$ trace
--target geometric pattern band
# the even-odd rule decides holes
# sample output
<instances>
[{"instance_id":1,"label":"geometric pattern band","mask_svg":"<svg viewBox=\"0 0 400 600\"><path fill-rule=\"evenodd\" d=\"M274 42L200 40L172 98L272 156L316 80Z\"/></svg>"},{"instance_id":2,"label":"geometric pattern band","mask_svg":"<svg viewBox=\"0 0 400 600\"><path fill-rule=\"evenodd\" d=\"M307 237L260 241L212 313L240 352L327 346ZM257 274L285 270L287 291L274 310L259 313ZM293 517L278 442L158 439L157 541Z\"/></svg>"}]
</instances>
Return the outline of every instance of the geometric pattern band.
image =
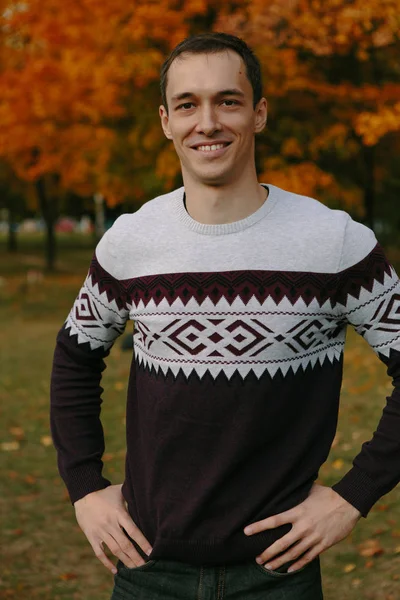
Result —
<instances>
[{"instance_id":1,"label":"geometric pattern band","mask_svg":"<svg viewBox=\"0 0 400 600\"><path fill-rule=\"evenodd\" d=\"M170 369L176 376L180 369L188 376L193 370L200 376L209 371L214 378L222 371L229 377L237 372L244 377L251 371L259 377L267 370L272 377L279 369L284 375L290 368L295 372L300 367L306 368L328 358L332 361L341 357L345 336L345 323L334 317L308 315L306 311L301 317L297 313L283 320L279 310L271 311L259 309L253 312L236 301L234 314L214 307L214 311L207 311L207 315L198 311L167 312L161 320L157 313L142 315L135 321L134 344L136 357L139 363L166 373Z\"/></svg>"},{"instance_id":2,"label":"geometric pattern band","mask_svg":"<svg viewBox=\"0 0 400 600\"><path fill-rule=\"evenodd\" d=\"M347 324L351 323L379 355L388 356L391 349L400 351L400 284L396 274L385 259L378 245L363 261L346 270L336 274L258 271L237 271L218 273L177 273L138 277L134 279L119 281L103 270L95 258L79 295L66 321L70 335L77 335L78 344L89 343L91 348L108 350L123 331L128 319L134 321L134 349L136 361L148 368L177 375L181 369L187 376L193 372L201 377L208 371L214 378L222 371L228 378L237 373L244 377L251 372L260 378L266 371L273 377L278 370L283 374L321 364L327 359L331 361L340 360L343 352Z\"/></svg>"},{"instance_id":3,"label":"geometric pattern band","mask_svg":"<svg viewBox=\"0 0 400 600\"><path fill-rule=\"evenodd\" d=\"M129 306L119 290L118 282L102 269L95 259L91 263L90 270L66 320L65 326L71 336L76 334L78 344L89 343L92 350L102 348L107 351L113 344L116 338L122 334L129 316Z\"/></svg>"}]
</instances>

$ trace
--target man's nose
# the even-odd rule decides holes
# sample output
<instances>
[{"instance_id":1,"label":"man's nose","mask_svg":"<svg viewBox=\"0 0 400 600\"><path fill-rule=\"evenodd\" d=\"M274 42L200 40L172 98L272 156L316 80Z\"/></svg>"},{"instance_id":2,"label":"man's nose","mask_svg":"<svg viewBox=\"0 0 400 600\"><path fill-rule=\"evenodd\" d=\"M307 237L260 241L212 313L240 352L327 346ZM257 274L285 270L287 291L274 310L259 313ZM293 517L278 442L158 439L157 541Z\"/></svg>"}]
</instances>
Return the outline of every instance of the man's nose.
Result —
<instances>
[{"instance_id":1,"label":"man's nose","mask_svg":"<svg viewBox=\"0 0 400 600\"><path fill-rule=\"evenodd\" d=\"M208 136L212 135L213 132L221 129L221 125L220 125L216 111L211 107L203 107L199 112L199 118L196 130L199 133L203 133Z\"/></svg>"}]
</instances>

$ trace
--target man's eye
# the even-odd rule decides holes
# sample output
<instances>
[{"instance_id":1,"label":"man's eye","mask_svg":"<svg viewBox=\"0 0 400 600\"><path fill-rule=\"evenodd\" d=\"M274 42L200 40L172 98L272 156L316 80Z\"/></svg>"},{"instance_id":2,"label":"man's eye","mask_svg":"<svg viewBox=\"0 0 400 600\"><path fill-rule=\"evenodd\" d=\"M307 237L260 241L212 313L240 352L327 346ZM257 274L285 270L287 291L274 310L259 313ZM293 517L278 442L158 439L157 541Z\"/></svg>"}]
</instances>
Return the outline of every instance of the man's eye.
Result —
<instances>
[{"instance_id":1,"label":"man's eye","mask_svg":"<svg viewBox=\"0 0 400 600\"><path fill-rule=\"evenodd\" d=\"M177 107L180 108L184 108L186 110L190 108L194 104L190 102L182 104L181 104L181 105Z\"/></svg>"},{"instance_id":2,"label":"man's eye","mask_svg":"<svg viewBox=\"0 0 400 600\"><path fill-rule=\"evenodd\" d=\"M237 103L237 101L233 100L224 100L225 103L233 103L230 105L236 105Z\"/></svg>"}]
</instances>

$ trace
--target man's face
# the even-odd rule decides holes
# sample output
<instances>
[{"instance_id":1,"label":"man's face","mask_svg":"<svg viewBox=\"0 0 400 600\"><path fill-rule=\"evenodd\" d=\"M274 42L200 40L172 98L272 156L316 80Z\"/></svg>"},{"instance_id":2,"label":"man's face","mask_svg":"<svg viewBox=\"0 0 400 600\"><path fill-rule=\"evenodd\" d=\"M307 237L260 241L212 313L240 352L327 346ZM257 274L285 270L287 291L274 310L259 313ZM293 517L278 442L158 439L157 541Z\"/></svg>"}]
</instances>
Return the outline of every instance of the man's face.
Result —
<instances>
[{"instance_id":1,"label":"man's face","mask_svg":"<svg viewBox=\"0 0 400 600\"><path fill-rule=\"evenodd\" d=\"M173 61L168 72L168 81L166 93L169 111L169 116L164 106L160 107L161 122L166 137L172 140L181 162L183 176L185 181L189 178L199 183L217 186L229 184L234 181L249 167L254 169L254 134L264 128L267 114L266 101L263 97L254 110L253 107L253 90L246 74L245 64L240 56L234 52L229 50L214 54L184 54Z\"/></svg>"}]
</instances>

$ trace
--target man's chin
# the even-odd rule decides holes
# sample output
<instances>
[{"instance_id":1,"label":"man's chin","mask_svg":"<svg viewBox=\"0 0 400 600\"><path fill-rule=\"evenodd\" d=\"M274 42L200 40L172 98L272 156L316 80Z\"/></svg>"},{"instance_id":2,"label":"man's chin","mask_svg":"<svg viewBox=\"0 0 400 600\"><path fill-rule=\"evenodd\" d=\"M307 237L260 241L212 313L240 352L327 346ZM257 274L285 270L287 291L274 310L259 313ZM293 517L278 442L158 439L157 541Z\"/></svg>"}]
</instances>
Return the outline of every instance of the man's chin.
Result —
<instances>
[{"instance_id":1,"label":"man's chin","mask_svg":"<svg viewBox=\"0 0 400 600\"><path fill-rule=\"evenodd\" d=\"M233 181L233 175L231 171L217 172L206 172L196 172L194 178L197 183L205 185L218 186L227 185Z\"/></svg>"}]
</instances>

